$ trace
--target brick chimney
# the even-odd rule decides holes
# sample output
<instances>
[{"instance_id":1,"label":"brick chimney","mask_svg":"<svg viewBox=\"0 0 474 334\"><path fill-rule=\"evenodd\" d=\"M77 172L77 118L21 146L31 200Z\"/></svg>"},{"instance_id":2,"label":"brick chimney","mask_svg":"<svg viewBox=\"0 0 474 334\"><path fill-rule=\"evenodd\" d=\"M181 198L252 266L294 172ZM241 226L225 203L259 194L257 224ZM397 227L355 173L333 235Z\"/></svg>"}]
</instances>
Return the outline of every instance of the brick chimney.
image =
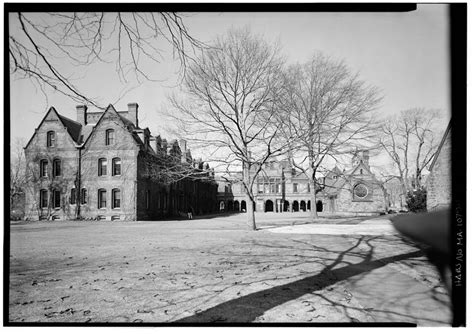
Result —
<instances>
[{"instance_id":1,"label":"brick chimney","mask_svg":"<svg viewBox=\"0 0 474 334\"><path fill-rule=\"evenodd\" d=\"M186 140L182 139L180 140L179 141L179 145L181 152L181 162L185 163L187 159L186 158L187 149L186 146Z\"/></svg>"},{"instance_id":2,"label":"brick chimney","mask_svg":"<svg viewBox=\"0 0 474 334\"><path fill-rule=\"evenodd\" d=\"M126 106L128 106L128 112L127 117L137 128L138 126L138 107L139 107L137 103L130 103Z\"/></svg>"},{"instance_id":3,"label":"brick chimney","mask_svg":"<svg viewBox=\"0 0 474 334\"><path fill-rule=\"evenodd\" d=\"M87 125L87 106L85 105L78 105L76 106L77 122L79 122L82 126Z\"/></svg>"}]
</instances>

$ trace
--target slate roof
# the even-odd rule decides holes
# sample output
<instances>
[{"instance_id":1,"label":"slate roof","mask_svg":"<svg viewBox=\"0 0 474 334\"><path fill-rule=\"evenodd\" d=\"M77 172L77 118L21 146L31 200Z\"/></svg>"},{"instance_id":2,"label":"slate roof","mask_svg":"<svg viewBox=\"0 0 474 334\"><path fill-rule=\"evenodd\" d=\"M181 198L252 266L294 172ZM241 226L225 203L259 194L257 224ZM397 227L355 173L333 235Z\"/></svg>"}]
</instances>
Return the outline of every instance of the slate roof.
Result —
<instances>
[{"instance_id":1,"label":"slate roof","mask_svg":"<svg viewBox=\"0 0 474 334\"><path fill-rule=\"evenodd\" d=\"M81 132L81 128L82 128L81 124L57 113L58 116L72 138L76 143L79 143Z\"/></svg>"}]
</instances>

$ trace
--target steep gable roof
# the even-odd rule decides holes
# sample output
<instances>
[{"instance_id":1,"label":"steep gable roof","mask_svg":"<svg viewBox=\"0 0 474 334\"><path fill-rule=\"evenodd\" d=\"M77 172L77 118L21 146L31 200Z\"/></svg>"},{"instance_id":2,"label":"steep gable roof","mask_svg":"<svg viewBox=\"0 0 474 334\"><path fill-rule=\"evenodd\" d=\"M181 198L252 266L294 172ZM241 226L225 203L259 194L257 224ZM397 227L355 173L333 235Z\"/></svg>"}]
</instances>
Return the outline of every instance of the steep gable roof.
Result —
<instances>
[{"instance_id":1,"label":"steep gable roof","mask_svg":"<svg viewBox=\"0 0 474 334\"><path fill-rule=\"evenodd\" d=\"M34 133L24 148L27 148L37 133L37 130L40 129L45 120L50 114L54 114L65 128L66 128L67 132L74 143L78 143L79 137L81 130L81 124L66 117L59 114L52 105L48 110L45 115L42 119L38 127L36 128Z\"/></svg>"},{"instance_id":2,"label":"steep gable roof","mask_svg":"<svg viewBox=\"0 0 474 334\"><path fill-rule=\"evenodd\" d=\"M72 139L77 143L79 143L82 125L79 123L59 114L58 115L58 116L61 121L66 128Z\"/></svg>"},{"instance_id":3,"label":"steep gable roof","mask_svg":"<svg viewBox=\"0 0 474 334\"><path fill-rule=\"evenodd\" d=\"M110 112L115 114L119 120L120 120L131 135L135 142L143 147L144 143L142 143L142 142L138 135L133 132L133 130L137 129L133 123L118 113L112 104L109 104L95 125L92 129L87 138L85 138L84 145L92 138L93 134L100 124L104 118L105 115Z\"/></svg>"}]
</instances>

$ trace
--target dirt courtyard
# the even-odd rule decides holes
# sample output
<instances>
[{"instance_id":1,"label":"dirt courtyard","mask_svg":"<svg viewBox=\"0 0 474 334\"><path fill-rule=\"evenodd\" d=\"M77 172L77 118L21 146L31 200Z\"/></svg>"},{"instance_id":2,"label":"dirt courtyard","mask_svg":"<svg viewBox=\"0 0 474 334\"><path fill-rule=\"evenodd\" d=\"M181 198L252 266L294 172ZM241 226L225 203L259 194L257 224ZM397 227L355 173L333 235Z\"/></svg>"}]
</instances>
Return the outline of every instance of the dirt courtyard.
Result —
<instances>
[{"instance_id":1,"label":"dirt courtyard","mask_svg":"<svg viewBox=\"0 0 474 334\"><path fill-rule=\"evenodd\" d=\"M243 214L202 219L146 222L34 222L12 223L10 234L10 275L9 318L10 322L194 322L246 322L407 322L427 326L450 326L451 314L448 295L434 267L429 263L421 250L390 230L388 221L378 221L377 226L387 225L386 233L356 233L359 225L365 232L374 220L358 218L321 219L313 224L306 215L257 214L258 231L248 231ZM311 228L317 225L339 226L341 231L351 224L350 235L330 229L323 233ZM291 226L300 227L298 233L291 231ZM307 233L300 229L308 225Z\"/></svg>"}]
</instances>

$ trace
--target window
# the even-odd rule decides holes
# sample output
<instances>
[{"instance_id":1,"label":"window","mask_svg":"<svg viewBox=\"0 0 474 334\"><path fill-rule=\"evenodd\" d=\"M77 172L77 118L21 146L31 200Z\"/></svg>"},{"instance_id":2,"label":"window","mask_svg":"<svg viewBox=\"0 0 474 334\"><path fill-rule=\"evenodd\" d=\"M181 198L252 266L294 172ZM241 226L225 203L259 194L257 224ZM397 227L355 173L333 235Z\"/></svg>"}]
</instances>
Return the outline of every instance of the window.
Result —
<instances>
[{"instance_id":1,"label":"window","mask_svg":"<svg viewBox=\"0 0 474 334\"><path fill-rule=\"evenodd\" d=\"M107 175L107 160L104 158L100 158L98 162L98 176L103 176Z\"/></svg>"},{"instance_id":2,"label":"window","mask_svg":"<svg viewBox=\"0 0 474 334\"><path fill-rule=\"evenodd\" d=\"M262 183L258 183L258 193L263 193L263 184Z\"/></svg>"},{"instance_id":3,"label":"window","mask_svg":"<svg viewBox=\"0 0 474 334\"><path fill-rule=\"evenodd\" d=\"M47 132L47 147L55 147L55 143L56 139L55 133L54 131L51 131Z\"/></svg>"},{"instance_id":4,"label":"window","mask_svg":"<svg viewBox=\"0 0 474 334\"><path fill-rule=\"evenodd\" d=\"M354 187L354 197L358 199L363 199L367 197L368 193L368 188L363 184L359 184Z\"/></svg>"},{"instance_id":5,"label":"window","mask_svg":"<svg viewBox=\"0 0 474 334\"><path fill-rule=\"evenodd\" d=\"M48 191L43 189L41 190L40 191L40 207L43 208L47 208L48 206Z\"/></svg>"},{"instance_id":6,"label":"window","mask_svg":"<svg viewBox=\"0 0 474 334\"><path fill-rule=\"evenodd\" d=\"M40 177L47 177L48 175L48 161L46 160L41 160L40 163Z\"/></svg>"},{"instance_id":7,"label":"window","mask_svg":"<svg viewBox=\"0 0 474 334\"><path fill-rule=\"evenodd\" d=\"M108 146L109 145L113 145L114 143L114 131L113 129L110 129L106 130L106 143L104 143Z\"/></svg>"},{"instance_id":8,"label":"window","mask_svg":"<svg viewBox=\"0 0 474 334\"><path fill-rule=\"evenodd\" d=\"M61 206L61 194L59 190L54 190L53 193L53 200L54 208L60 208Z\"/></svg>"},{"instance_id":9,"label":"window","mask_svg":"<svg viewBox=\"0 0 474 334\"><path fill-rule=\"evenodd\" d=\"M363 172L363 169L360 169L360 173L362 176Z\"/></svg>"},{"instance_id":10,"label":"window","mask_svg":"<svg viewBox=\"0 0 474 334\"><path fill-rule=\"evenodd\" d=\"M310 193L311 192L310 187L310 183L308 183L307 186L307 192Z\"/></svg>"},{"instance_id":11,"label":"window","mask_svg":"<svg viewBox=\"0 0 474 334\"><path fill-rule=\"evenodd\" d=\"M337 179L337 175L333 175L332 179L333 178L335 181Z\"/></svg>"},{"instance_id":12,"label":"window","mask_svg":"<svg viewBox=\"0 0 474 334\"><path fill-rule=\"evenodd\" d=\"M81 199L81 204L86 204L87 202L87 191L84 187L82 190L81 188L81 192L80 197L81 197L80 201Z\"/></svg>"},{"instance_id":13,"label":"window","mask_svg":"<svg viewBox=\"0 0 474 334\"><path fill-rule=\"evenodd\" d=\"M106 208L107 203L106 200L106 190L104 189L99 189L98 192L98 208Z\"/></svg>"},{"instance_id":14,"label":"window","mask_svg":"<svg viewBox=\"0 0 474 334\"><path fill-rule=\"evenodd\" d=\"M120 208L121 193L119 189L113 189L112 192L112 207L113 209L118 208Z\"/></svg>"},{"instance_id":15,"label":"window","mask_svg":"<svg viewBox=\"0 0 474 334\"><path fill-rule=\"evenodd\" d=\"M112 176L121 175L121 159L119 158L114 158L112 161Z\"/></svg>"},{"instance_id":16,"label":"window","mask_svg":"<svg viewBox=\"0 0 474 334\"><path fill-rule=\"evenodd\" d=\"M297 183L293 183L293 192L296 193L298 192L298 184Z\"/></svg>"},{"instance_id":17,"label":"window","mask_svg":"<svg viewBox=\"0 0 474 334\"><path fill-rule=\"evenodd\" d=\"M61 160L57 159L54 159L53 162L53 177L56 177L61 175Z\"/></svg>"},{"instance_id":18,"label":"window","mask_svg":"<svg viewBox=\"0 0 474 334\"><path fill-rule=\"evenodd\" d=\"M276 191L277 193L281 193L281 185L282 184L278 183L276 185Z\"/></svg>"},{"instance_id":19,"label":"window","mask_svg":"<svg viewBox=\"0 0 474 334\"><path fill-rule=\"evenodd\" d=\"M76 189L74 188L71 189L70 200L70 204L76 204Z\"/></svg>"}]
</instances>

